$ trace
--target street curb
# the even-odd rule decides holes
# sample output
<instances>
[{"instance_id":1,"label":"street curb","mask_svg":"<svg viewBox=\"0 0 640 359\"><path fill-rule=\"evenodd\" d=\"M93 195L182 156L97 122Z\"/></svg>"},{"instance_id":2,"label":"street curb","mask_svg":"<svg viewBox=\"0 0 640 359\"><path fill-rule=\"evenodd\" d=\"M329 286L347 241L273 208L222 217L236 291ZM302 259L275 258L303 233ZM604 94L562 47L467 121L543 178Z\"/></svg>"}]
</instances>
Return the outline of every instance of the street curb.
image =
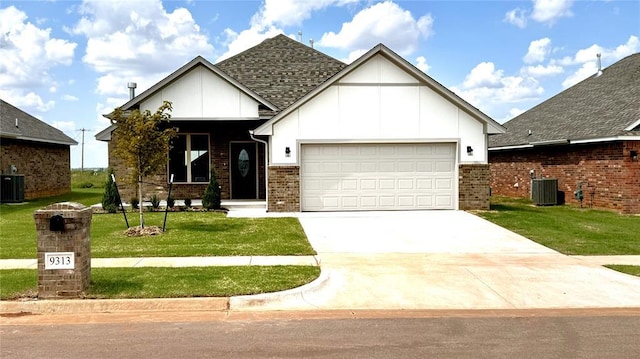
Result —
<instances>
[{"instance_id":1,"label":"street curb","mask_svg":"<svg viewBox=\"0 0 640 359\"><path fill-rule=\"evenodd\" d=\"M21 313L44 314L69 314L92 313L124 313L139 312L180 311L184 312L191 311L225 311L229 309L229 297L217 297L215 298L172 298L150 299L93 299L53 300L41 300L0 302L0 313Z\"/></svg>"},{"instance_id":2,"label":"street curb","mask_svg":"<svg viewBox=\"0 0 640 359\"><path fill-rule=\"evenodd\" d=\"M321 271L320 276L311 282L299 287L280 292L228 297L186 298L123 299L76 299L12 301L0 301L0 313L65 314L102 313L166 312L191 312L220 311L248 309L259 310L262 305L290 299L304 300L304 293L312 293L324 288L330 278L326 271Z\"/></svg>"},{"instance_id":3,"label":"street curb","mask_svg":"<svg viewBox=\"0 0 640 359\"><path fill-rule=\"evenodd\" d=\"M270 304L294 300L295 301L306 302L304 295L316 292L325 288L329 281L330 277L328 271L321 270L320 276L315 280L302 286L284 291L272 293L266 293L253 295L235 296L229 298L229 310L258 310L262 307Z\"/></svg>"}]
</instances>

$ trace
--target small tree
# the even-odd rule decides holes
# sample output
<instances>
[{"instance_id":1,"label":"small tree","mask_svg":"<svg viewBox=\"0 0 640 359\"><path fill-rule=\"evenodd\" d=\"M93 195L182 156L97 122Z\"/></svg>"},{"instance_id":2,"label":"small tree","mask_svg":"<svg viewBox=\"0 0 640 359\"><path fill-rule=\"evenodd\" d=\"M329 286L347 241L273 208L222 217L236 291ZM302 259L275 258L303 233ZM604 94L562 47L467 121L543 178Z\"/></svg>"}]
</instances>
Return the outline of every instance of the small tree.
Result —
<instances>
[{"instance_id":1,"label":"small tree","mask_svg":"<svg viewBox=\"0 0 640 359\"><path fill-rule=\"evenodd\" d=\"M170 140L177 134L168 125L172 108L171 102L165 101L153 114L149 110L141 111L137 109L126 112L119 108L115 109L110 115L111 122L117 126L113 133L114 139L114 154L123 160L125 164L132 169L131 183L138 183L138 197L141 201L143 197L142 186L144 177L155 174L167 164L167 154L170 149ZM144 228L143 210L141 205L139 209L140 219L140 225Z\"/></svg>"},{"instance_id":2,"label":"small tree","mask_svg":"<svg viewBox=\"0 0 640 359\"><path fill-rule=\"evenodd\" d=\"M217 180L216 174L214 169L211 169L210 181L205 190L202 201L202 206L207 209L221 209L221 202L220 187Z\"/></svg>"},{"instance_id":3,"label":"small tree","mask_svg":"<svg viewBox=\"0 0 640 359\"><path fill-rule=\"evenodd\" d=\"M119 205L119 196L116 185L111 176L114 172L113 168L109 168L107 181L106 181L104 194L103 195L101 204L103 209L109 213L116 213Z\"/></svg>"}]
</instances>

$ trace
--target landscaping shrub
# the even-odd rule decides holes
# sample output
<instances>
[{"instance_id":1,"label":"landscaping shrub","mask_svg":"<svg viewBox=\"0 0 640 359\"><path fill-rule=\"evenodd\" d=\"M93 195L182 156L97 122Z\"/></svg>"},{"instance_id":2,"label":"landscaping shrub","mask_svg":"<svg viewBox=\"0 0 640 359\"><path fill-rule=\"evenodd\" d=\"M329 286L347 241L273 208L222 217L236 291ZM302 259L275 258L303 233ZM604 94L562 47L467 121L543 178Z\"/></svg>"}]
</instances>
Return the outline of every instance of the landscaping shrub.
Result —
<instances>
[{"instance_id":1,"label":"landscaping shrub","mask_svg":"<svg viewBox=\"0 0 640 359\"><path fill-rule=\"evenodd\" d=\"M133 209L138 210L139 208L139 201L137 197L132 197L134 198L131 198L130 202Z\"/></svg>"},{"instance_id":2,"label":"landscaping shrub","mask_svg":"<svg viewBox=\"0 0 640 359\"><path fill-rule=\"evenodd\" d=\"M173 208L175 204L175 199L171 197L168 197L167 200L167 207L169 208Z\"/></svg>"},{"instance_id":3,"label":"landscaping shrub","mask_svg":"<svg viewBox=\"0 0 640 359\"><path fill-rule=\"evenodd\" d=\"M203 208L210 209L220 209L221 206L220 189L215 172L212 168L211 172L210 181L205 190L202 200L202 204Z\"/></svg>"},{"instance_id":4,"label":"landscaping shrub","mask_svg":"<svg viewBox=\"0 0 640 359\"><path fill-rule=\"evenodd\" d=\"M108 177L105 186L105 191L102 200L102 208L109 213L116 213L119 206L119 196L116 185L111 176L115 171L110 167Z\"/></svg>"},{"instance_id":5,"label":"landscaping shrub","mask_svg":"<svg viewBox=\"0 0 640 359\"><path fill-rule=\"evenodd\" d=\"M192 203L191 199L189 198L185 198L184 200L184 204L186 208L190 208Z\"/></svg>"},{"instance_id":6,"label":"landscaping shrub","mask_svg":"<svg viewBox=\"0 0 640 359\"><path fill-rule=\"evenodd\" d=\"M160 204L160 200L158 196L154 194L151 198L150 201L153 209L156 210L159 208Z\"/></svg>"}]
</instances>

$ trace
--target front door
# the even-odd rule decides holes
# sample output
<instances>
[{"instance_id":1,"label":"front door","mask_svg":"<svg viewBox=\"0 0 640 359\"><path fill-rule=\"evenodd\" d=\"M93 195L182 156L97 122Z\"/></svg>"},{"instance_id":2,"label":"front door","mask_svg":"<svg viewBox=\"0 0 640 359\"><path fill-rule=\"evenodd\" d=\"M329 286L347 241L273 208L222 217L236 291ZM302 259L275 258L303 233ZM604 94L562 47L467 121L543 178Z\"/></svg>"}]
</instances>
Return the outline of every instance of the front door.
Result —
<instances>
[{"instance_id":1,"label":"front door","mask_svg":"<svg viewBox=\"0 0 640 359\"><path fill-rule=\"evenodd\" d=\"M230 158L231 178L231 199L257 199L257 167L256 142L231 142Z\"/></svg>"}]
</instances>

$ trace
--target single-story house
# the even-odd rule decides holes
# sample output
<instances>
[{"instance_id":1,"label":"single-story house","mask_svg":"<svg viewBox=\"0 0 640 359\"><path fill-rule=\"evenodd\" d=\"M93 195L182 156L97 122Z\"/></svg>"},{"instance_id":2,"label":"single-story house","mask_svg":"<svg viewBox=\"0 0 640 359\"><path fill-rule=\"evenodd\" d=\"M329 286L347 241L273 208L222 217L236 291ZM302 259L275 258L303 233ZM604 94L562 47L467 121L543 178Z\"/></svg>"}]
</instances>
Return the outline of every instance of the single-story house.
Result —
<instances>
[{"instance_id":1,"label":"single-story house","mask_svg":"<svg viewBox=\"0 0 640 359\"><path fill-rule=\"evenodd\" d=\"M123 110L141 109L154 111L165 99L173 104L171 123L179 132L168 157L167 171L150 182L166 184L169 174L174 174L174 198L200 198L209 179L209 169L215 169L224 199L265 199L268 211L332 211L422 209L480 209L489 207L488 136L505 131L503 127L434 80L382 44L376 46L353 63L347 65L293 39L280 34L215 65L199 56L122 106ZM95 135L98 140L114 141L112 126ZM119 176L127 171L111 154L108 161Z\"/></svg>"},{"instance_id":2,"label":"single-story house","mask_svg":"<svg viewBox=\"0 0 640 359\"><path fill-rule=\"evenodd\" d=\"M640 214L640 162L638 154L640 150L640 52L625 58L505 123L506 132L489 138L489 159L491 170L491 186L494 194L516 197L530 197L531 185L530 176L558 179L558 191L563 192L566 203L580 204L580 200L573 194L583 192L582 205L615 210L622 213L631 214Z\"/></svg>"},{"instance_id":3,"label":"single-story house","mask_svg":"<svg viewBox=\"0 0 640 359\"><path fill-rule=\"evenodd\" d=\"M71 189L70 156L70 146L77 145L76 141L66 135L61 131L53 127L12 105L0 99L0 169L2 176L3 201L17 201L14 197L22 197L26 200L69 193ZM22 192L16 196L9 192ZM11 181L17 181L14 186Z\"/></svg>"}]
</instances>

